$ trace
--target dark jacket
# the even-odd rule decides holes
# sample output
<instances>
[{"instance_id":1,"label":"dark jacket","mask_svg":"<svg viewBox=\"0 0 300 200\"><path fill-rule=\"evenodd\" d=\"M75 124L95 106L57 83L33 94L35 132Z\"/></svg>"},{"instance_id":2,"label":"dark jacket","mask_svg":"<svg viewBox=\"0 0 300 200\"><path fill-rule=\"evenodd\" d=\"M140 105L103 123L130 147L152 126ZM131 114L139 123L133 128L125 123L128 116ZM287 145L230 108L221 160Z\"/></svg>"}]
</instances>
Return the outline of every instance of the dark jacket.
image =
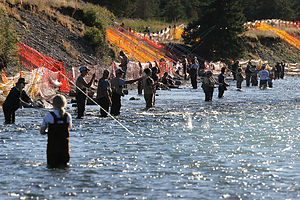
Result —
<instances>
[{"instance_id":1,"label":"dark jacket","mask_svg":"<svg viewBox=\"0 0 300 200\"><path fill-rule=\"evenodd\" d=\"M9 93L6 99L3 104L3 107L6 107L16 111L17 109L21 107L21 103L20 99L21 99L25 102L29 103L31 99L30 98L26 93L24 90L20 91L15 87L13 87Z\"/></svg>"}]
</instances>

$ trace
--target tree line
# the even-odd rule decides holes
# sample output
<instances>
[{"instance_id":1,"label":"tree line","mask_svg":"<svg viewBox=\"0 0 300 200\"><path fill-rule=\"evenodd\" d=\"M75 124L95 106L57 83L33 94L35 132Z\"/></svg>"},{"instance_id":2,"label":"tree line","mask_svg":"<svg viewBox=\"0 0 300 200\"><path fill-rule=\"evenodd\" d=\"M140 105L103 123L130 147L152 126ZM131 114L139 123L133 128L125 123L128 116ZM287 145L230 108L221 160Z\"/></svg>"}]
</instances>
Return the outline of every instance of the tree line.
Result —
<instances>
[{"instance_id":1,"label":"tree line","mask_svg":"<svg viewBox=\"0 0 300 200\"><path fill-rule=\"evenodd\" d=\"M248 21L264 19L300 20L300 0L146 0L104 0L100 1L92 0L88 1L105 7L114 13L116 17L140 18L146 20L150 19L160 20L172 23L177 22L186 22L187 26L182 36L186 45L189 45L194 53L201 56L205 60L216 61L220 60L226 62L243 57L246 49L243 34L245 30L243 24Z\"/></svg>"},{"instance_id":2,"label":"tree line","mask_svg":"<svg viewBox=\"0 0 300 200\"><path fill-rule=\"evenodd\" d=\"M210 5L214 0L139 0L100 0L102 1L94 0L86 0L86 2L90 2L105 7L114 13L115 16L119 17L134 18L138 18L146 20L151 19L161 20L169 22L186 21L193 21L201 18L206 11L208 5ZM271 19L294 20L300 20L300 0L242 0L241 3L242 12L246 21L250 21L262 19Z\"/></svg>"}]
</instances>

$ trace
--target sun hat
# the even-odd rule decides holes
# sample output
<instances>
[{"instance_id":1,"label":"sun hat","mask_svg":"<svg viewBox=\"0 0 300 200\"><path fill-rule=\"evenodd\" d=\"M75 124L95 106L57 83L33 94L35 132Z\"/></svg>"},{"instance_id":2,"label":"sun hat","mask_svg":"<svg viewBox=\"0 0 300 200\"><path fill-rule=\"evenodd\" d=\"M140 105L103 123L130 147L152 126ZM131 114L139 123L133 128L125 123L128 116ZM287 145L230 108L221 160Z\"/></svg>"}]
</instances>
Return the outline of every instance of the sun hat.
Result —
<instances>
[{"instance_id":1,"label":"sun hat","mask_svg":"<svg viewBox=\"0 0 300 200\"><path fill-rule=\"evenodd\" d=\"M25 79L21 77L22 78L19 78L16 84L21 84L19 83L27 84L25 81Z\"/></svg>"}]
</instances>

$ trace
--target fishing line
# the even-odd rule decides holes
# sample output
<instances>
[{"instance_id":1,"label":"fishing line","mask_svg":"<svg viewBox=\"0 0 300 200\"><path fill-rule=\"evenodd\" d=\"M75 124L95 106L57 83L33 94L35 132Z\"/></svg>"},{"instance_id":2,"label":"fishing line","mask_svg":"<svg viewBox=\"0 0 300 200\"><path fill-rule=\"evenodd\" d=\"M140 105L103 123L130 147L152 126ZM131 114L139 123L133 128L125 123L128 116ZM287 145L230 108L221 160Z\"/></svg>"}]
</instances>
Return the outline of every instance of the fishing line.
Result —
<instances>
[{"instance_id":1,"label":"fishing line","mask_svg":"<svg viewBox=\"0 0 300 200\"><path fill-rule=\"evenodd\" d=\"M58 72L62 75L71 83L81 92L89 99L99 107L110 117L115 121L129 133L133 136L135 135L125 126L118 120L114 117L108 112L99 105L95 100L90 97L82 90L71 80L65 75L55 66L50 63L46 60L46 62L56 69L57 71L58 69Z\"/></svg>"},{"instance_id":2,"label":"fishing line","mask_svg":"<svg viewBox=\"0 0 300 200\"><path fill-rule=\"evenodd\" d=\"M79 89L80 93L81 92L94 103L98 106L109 116L114 120L122 127L133 136L135 135L126 127L119 121L107 111L100 106L94 99L90 97L77 86L76 85L73 81L71 81L64 75L73 85L75 85L76 88Z\"/></svg>"},{"instance_id":3,"label":"fishing line","mask_svg":"<svg viewBox=\"0 0 300 200\"><path fill-rule=\"evenodd\" d=\"M203 43L203 39L210 34L211 30L212 32L213 30L214 29L216 25L215 25L211 27L204 32L198 37L201 38L202 42L200 42L196 45L194 47L190 52L192 53L193 51L200 47Z\"/></svg>"}]
</instances>

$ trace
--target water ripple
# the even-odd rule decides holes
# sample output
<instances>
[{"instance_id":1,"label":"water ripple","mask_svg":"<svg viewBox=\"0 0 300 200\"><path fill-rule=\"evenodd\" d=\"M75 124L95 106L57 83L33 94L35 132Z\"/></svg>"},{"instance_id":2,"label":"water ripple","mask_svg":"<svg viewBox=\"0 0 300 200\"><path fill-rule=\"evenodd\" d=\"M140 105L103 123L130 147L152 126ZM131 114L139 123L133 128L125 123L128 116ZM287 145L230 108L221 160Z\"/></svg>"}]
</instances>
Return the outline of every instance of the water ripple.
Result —
<instances>
[{"instance_id":1,"label":"water ripple","mask_svg":"<svg viewBox=\"0 0 300 200\"><path fill-rule=\"evenodd\" d=\"M189 86L180 90L158 91L156 108L148 111L143 110L145 104L142 98L134 102L129 100L132 95L124 97L121 115L116 118L135 135L131 135L110 118L99 118L99 108L92 106L87 108L87 116L82 120L74 120L70 137L71 159L69 168L56 170L46 168L46 137L39 135L39 126L48 109L23 109L17 111L17 123L13 125L3 125L3 113L0 111L0 177L0 199L193 199L298 199L300 194L299 176L300 162L299 118L300 116L299 91L297 86L300 82L297 77L290 77L285 80L275 80L273 89L261 90L254 88L244 88L242 92L237 92L233 86L226 91L224 99L216 99L211 103L204 102L204 95L201 89L191 90ZM75 117L75 110L69 106L68 111Z\"/></svg>"}]
</instances>

